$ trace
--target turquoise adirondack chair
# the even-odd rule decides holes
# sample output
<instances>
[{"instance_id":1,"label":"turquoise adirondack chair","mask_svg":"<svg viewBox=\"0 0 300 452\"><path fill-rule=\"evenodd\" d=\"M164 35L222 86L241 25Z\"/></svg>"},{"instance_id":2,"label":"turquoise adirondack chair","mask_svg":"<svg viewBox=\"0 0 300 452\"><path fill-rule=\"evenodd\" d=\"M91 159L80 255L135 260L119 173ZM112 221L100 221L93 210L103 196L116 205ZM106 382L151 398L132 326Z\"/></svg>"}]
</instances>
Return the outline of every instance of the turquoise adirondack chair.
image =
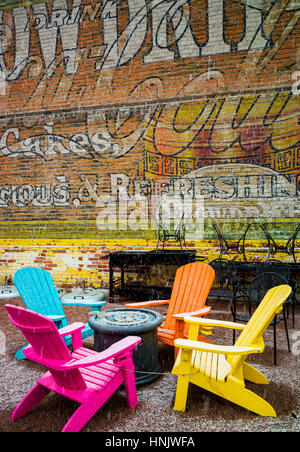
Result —
<instances>
[{"instance_id":1,"label":"turquoise adirondack chair","mask_svg":"<svg viewBox=\"0 0 300 452\"><path fill-rule=\"evenodd\" d=\"M40 377L32 388L16 407L10 420L15 421L31 410L51 391L78 402L79 406L63 428L62 432L79 432L92 417L124 382L127 404L132 409L137 403L137 398L132 355L134 348L142 341L140 337L128 336L113 344L103 352L96 352L82 346L82 341L80 330L85 327L83 323L77 322L58 330L52 320L28 309L11 305L5 305L12 323L19 328L30 344L24 351L27 358L32 361L45 366L48 371ZM73 340L73 353L70 352L62 338L71 333Z\"/></svg>"},{"instance_id":2,"label":"turquoise adirondack chair","mask_svg":"<svg viewBox=\"0 0 300 452\"><path fill-rule=\"evenodd\" d=\"M18 291L26 307L53 320L58 329L68 326L68 323L63 308L63 304L60 299L53 281L51 274L47 271L40 268L30 267L25 267L17 271L13 278L14 284ZM107 302L103 301L92 302L74 301L73 305L80 306L92 307L92 310L98 311ZM87 323L82 330L82 337L83 339L95 333ZM15 353L15 359L26 359L23 350L27 344ZM63 338L67 346L72 343L72 337L69 335ZM66 303L70 306L71 302Z\"/></svg>"}]
</instances>

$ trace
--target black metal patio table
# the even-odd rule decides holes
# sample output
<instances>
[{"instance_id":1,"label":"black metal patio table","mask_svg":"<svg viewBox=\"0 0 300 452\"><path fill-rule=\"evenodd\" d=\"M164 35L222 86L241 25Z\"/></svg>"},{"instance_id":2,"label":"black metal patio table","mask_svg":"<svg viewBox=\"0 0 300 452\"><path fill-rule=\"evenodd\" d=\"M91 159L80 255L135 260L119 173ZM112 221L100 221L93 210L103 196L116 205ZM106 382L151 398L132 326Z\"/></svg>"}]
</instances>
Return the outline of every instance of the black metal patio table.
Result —
<instances>
[{"instance_id":1,"label":"black metal patio table","mask_svg":"<svg viewBox=\"0 0 300 452\"><path fill-rule=\"evenodd\" d=\"M162 295L163 297L168 291L170 294L171 288L153 286L148 286L129 284L125 284L125 272L127 268L133 266L137 268L142 266L165 265L173 265L179 267L188 263L195 261L196 251L192 250L173 249L169 250L162 250L142 251L128 250L113 252L108 255L109 261L109 300L112 304L114 301L114 295L117 293L122 296L131 295L135 292L141 294L154 293L158 296ZM120 278L114 279L114 272L118 267L121 271L121 275Z\"/></svg>"}]
</instances>

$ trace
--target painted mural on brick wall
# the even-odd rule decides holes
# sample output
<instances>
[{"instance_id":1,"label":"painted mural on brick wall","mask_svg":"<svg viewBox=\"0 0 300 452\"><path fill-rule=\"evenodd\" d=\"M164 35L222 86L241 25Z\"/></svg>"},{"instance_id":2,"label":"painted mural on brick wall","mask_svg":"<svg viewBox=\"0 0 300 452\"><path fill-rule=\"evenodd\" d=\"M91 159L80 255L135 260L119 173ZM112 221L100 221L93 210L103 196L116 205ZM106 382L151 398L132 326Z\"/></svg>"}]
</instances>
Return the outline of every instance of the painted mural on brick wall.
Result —
<instances>
[{"instance_id":1,"label":"painted mural on brick wall","mask_svg":"<svg viewBox=\"0 0 300 452\"><path fill-rule=\"evenodd\" d=\"M300 50L299 3L291 0L272 1L254 0L134 0L120 1L52 0L0 11L0 151L1 159L0 214L3 220L92 220L99 231L142 231L155 230L161 217L167 228L177 226L184 219L191 234L200 232L201 220L295 220L299 218L300 160L299 132Z\"/></svg>"}]
</instances>

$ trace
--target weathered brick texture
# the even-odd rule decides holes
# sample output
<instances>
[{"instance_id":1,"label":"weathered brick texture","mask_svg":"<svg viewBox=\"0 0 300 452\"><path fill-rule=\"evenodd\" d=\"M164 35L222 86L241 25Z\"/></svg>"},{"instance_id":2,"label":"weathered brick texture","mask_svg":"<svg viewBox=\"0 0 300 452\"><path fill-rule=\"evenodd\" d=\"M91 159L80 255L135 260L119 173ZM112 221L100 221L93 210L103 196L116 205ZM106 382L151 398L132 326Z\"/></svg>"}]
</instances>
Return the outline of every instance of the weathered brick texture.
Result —
<instances>
[{"instance_id":1,"label":"weathered brick texture","mask_svg":"<svg viewBox=\"0 0 300 452\"><path fill-rule=\"evenodd\" d=\"M216 222L230 240L239 238L248 223L264 222L272 236L284 247L299 222L300 156L299 132L300 52L299 6L296 1L250 2L227 0L102 0L54 0L42 1L0 3L0 267L3 277L23 265L35 265L48 269L61 284L72 284L83 277L95 285L107 284L107 262L99 258L112 249L155 247L159 221L165 229L174 230L182 223L186 225L188 244L213 257L218 254L218 240L211 223ZM261 230L254 225L248 236L254 258L266 241ZM281 249L279 256L291 260Z\"/></svg>"}]
</instances>

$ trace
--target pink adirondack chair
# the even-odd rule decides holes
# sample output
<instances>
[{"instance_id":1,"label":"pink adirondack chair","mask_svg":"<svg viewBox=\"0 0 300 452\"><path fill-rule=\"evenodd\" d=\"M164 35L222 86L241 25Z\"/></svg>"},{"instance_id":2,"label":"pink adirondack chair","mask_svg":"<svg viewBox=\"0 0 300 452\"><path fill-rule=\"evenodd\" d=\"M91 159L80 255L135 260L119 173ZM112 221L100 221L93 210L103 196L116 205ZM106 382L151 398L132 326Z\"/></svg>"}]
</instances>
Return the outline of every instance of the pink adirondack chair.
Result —
<instances>
[{"instance_id":1,"label":"pink adirondack chair","mask_svg":"<svg viewBox=\"0 0 300 452\"><path fill-rule=\"evenodd\" d=\"M132 352L136 345L142 341L139 337L129 336L117 342L101 353L82 347L81 329L86 325L82 323L74 323L58 330L52 320L42 315L24 308L11 305L5 305L12 323L21 330L31 346L23 350L26 358L43 365L49 370L42 377L38 379L35 385L17 406L12 415L12 422L24 415L42 400L51 390L75 401L81 404L63 428L62 432L79 432L91 418L118 388L124 381L126 392L127 404L132 409L137 403L137 399ZM73 341L73 353L71 354L62 338L65 334L71 334Z\"/></svg>"}]
</instances>

